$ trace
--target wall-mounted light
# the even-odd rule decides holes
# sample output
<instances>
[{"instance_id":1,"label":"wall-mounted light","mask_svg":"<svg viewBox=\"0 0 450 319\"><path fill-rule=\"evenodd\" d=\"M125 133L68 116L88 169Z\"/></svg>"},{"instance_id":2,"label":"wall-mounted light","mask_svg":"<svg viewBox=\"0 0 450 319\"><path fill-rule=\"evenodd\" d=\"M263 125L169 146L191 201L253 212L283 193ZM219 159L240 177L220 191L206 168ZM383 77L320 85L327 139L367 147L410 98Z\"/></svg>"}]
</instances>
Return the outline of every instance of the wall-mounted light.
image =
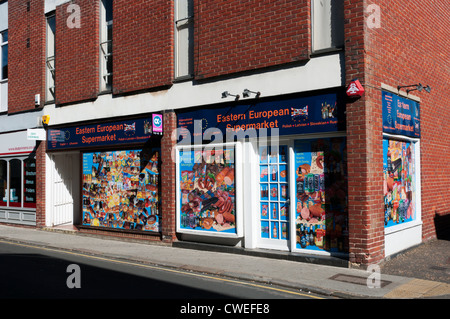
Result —
<instances>
[{"instance_id":1,"label":"wall-mounted light","mask_svg":"<svg viewBox=\"0 0 450 319\"><path fill-rule=\"evenodd\" d=\"M424 90L428 93L432 92L431 91L431 88L428 84L425 88L421 83L418 84L402 86L398 86L397 89L400 91L401 88L412 88L406 90L407 94L409 94L409 92L414 91L416 90L420 92L423 90Z\"/></svg>"},{"instance_id":2,"label":"wall-mounted light","mask_svg":"<svg viewBox=\"0 0 450 319\"><path fill-rule=\"evenodd\" d=\"M241 97L239 95L235 95L231 94L227 91L223 91L225 92L222 92L222 98L225 98L229 96L234 96L235 98L235 100L237 100Z\"/></svg>"},{"instance_id":3,"label":"wall-mounted light","mask_svg":"<svg viewBox=\"0 0 450 319\"><path fill-rule=\"evenodd\" d=\"M257 98L259 97L261 93L259 91L257 92L251 91L247 89L244 89L243 93L243 97L246 98L250 96L250 92L251 93L255 94L256 99Z\"/></svg>"}]
</instances>

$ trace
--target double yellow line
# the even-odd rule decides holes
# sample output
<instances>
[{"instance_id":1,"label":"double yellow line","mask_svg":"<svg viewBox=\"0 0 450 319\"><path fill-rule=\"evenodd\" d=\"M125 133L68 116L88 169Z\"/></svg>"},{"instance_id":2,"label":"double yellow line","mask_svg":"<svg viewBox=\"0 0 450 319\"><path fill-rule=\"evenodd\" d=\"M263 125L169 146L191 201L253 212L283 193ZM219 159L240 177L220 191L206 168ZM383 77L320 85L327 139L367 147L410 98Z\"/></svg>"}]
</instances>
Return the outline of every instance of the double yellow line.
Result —
<instances>
[{"instance_id":1,"label":"double yellow line","mask_svg":"<svg viewBox=\"0 0 450 319\"><path fill-rule=\"evenodd\" d=\"M324 298L308 294L272 287L268 287L264 285L253 283L218 277L210 275L207 275L178 270L158 266L154 266L132 262L113 259L74 252L50 248L43 247L35 245L12 242L8 241L0 240L0 244L1 243L19 246L60 253L76 256L88 258L97 260L110 262L118 264L128 265L168 272L186 275L196 277L219 281L232 283L260 288L284 293L294 295L306 297L316 299L324 299Z\"/></svg>"}]
</instances>

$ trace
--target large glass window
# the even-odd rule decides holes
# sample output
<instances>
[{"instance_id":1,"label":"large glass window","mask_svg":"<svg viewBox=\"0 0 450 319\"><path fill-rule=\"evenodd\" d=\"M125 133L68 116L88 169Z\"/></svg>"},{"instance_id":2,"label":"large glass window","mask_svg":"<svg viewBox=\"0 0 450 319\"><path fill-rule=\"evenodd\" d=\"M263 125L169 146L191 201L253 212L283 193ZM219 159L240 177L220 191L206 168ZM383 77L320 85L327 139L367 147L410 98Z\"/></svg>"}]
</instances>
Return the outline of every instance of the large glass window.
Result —
<instances>
[{"instance_id":1,"label":"large glass window","mask_svg":"<svg viewBox=\"0 0 450 319\"><path fill-rule=\"evenodd\" d=\"M15 158L0 160L0 206L32 208L36 208L36 161L34 155L30 155L28 158L22 159Z\"/></svg>"},{"instance_id":2,"label":"large glass window","mask_svg":"<svg viewBox=\"0 0 450 319\"><path fill-rule=\"evenodd\" d=\"M385 227L390 227L399 224L412 221L416 219L415 186L415 164L414 143L407 141L403 141L391 139L383 139L384 189Z\"/></svg>"},{"instance_id":3,"label":"large glass window","mask_svg":"<svg viewBox=\"0 0 450 319\"><path fill-rule=\"evenodd\" d=\"M239 177L236 171L236 149L234 145L219 145L214 147L206 146L197 146L180 148L177 155L178 177L177 199L178 203L177 226L177 231L213 236L239 236L240 232L238 216L238 193L237 188L240 184L235 180Z\"/></svg>"},{"instance_id":4,"label":"large glass window","mask_svg":"<svg viewBox=\"0 0 450 319\"><path fill-rule=\"evenodd\" d=\"M111 228L119 230L160 231L160 201L159 172L160 152L159 148L146 148L142 150L127 150L83 153L83 177L82 202L83 210L82 225Z\"/></svg>"},{"instance_id":5,"label":"large glass window","mask_svg":"<svg viewBox=\"0 0 450 319\"><path fill-rule=\"evenodd\" d=\"M53 14L47 18L47 40L46 63L46 101L53 101L55 98L55 27L56 29L55 15Z\"/></svg>"},{"instance_id":6,"label":"large glass window","mask_svg":"<svg viewBox=\"0 0 450 319\"><path fill-rule=\"evenodd\" d=\"M24 194L23 207L36 208L36 161L34 157L30 157L23 161L24 173Z\"/></svg>"},{"instance_id":7,"label":"large glass window","mask_svg":"<svg viewBox=\"0 0 450 319\"><path fill-rule=\"evenodd\" d=\"M312 33L313 37L312 41L313 47L313 51L317 51L335 48L341 48L344 44L344 12L343 1L337 0L312 0Z\"/></svg>"},{"instance_id":8,"label":"large glass window","mask_svg":"<svg viewBox=\"0 0 450 319\"><path fill-rule=\"evenodd\" d=\"M13 159L9 161L9 205L15 207L21 207L22 195L22 164L21 160L17 159Z\"/></svg>"},{"instance_id":9,"label":"large glass window","mask_svg":"<svg viewBox=\"0 0 450 319\"><path fill-rule=\"evenodd\" d=\"M8 77L8 32L7 30L0 33L0 37L1 55L0 54L1 62L0 79L5 81Z\"/></svg>"},{"instance_id":10,"label":"large glass window","mask_svg":"<svg viewBox=\"0 0 450 319\"><path fill-rule=\"evenodd\" d=\"M112 89L113 55L112 57L113 51L112 40L113 30L112 32L113 24L113 0L101 0L100 3L100 72L100 91L108 91Z\"/></svg>"},{"instance_id":11,"label":"large glass window","mask_svg":"<svg viewBox=\"0 0 450 319\"><path fill-rule=\"evenodd\" d=\"M6 206L8 201L8 188L7 184L8 180L7 175L7 170L8 162L5 160L0 160L0 206Z\"/></svg>"},{"instance_id":12,"label":"large glass window","mask_svg":"<svg viewBox=\"0 0 450 319\"><path fill-rule=\"evenodd\" d=\"M175 50L175 77L178 78L190 77L193 73L193 31L194 33L193 24L193 0L175 0L175 37L176 41Z\"/></svg>"},{"instance_id":13,"label":"large glass window","mask_svg":"<svg viewBox=\"0 0 450 319\"><path fill-rule=\"evenodd\" d=\"M295 209L296 213L296 249L322 250L332 252L344 252L348 250L347 177L346 138L324 138L311 140L296 140L294 144L295 159L296 195Z\"/></svg>"},{"instance_id":14,"label":"large glass window","mask_svg":"<svg viewBox=\"0 0 450 319\"><path fill-rule=\"evenodd\" d=\"M6 112L8 109L7 105L8 101L8 30L0 32L0 112Z\"/></svg>"}]
</instances>

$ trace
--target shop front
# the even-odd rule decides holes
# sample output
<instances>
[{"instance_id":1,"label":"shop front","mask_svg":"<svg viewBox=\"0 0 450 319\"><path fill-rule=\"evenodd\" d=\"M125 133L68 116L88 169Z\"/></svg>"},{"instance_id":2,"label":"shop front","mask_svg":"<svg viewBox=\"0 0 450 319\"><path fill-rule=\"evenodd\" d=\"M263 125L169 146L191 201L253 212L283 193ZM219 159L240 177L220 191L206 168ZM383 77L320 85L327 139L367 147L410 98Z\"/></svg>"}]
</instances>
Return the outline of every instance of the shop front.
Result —
<instances>
[{"instance_id":1,"label":"shop front","mask_svg":"<svg viewBox=\"0 0 450 319\"><path fill-rule=\"evenodd\" d=\"M73 224L84 230L109 231L159 235L161 226L160 215L160 164L162 125L162 115L153 113L147 117L60 128L48 129L48 139L47 150L53 171L48 177L50 208L49 221L52 225L63 224ZM78 163L77 169L68 168L68 159ZM65 205L66 209L57 208Z\"/></svg>"},{"instance_id":2,"label":"shop front","mask_svg":"<svg viewBox=\"0 0 450 319\"><path fill-rule=\"evenodd\" d=\"M385 249L385 255L388 256L422 242L422 233L420 184L420 105L418 101L412 100L387 91L382 91L383 125L383 171L384 183L383 187L384 201Z\"/></svg>"},{"instance_id":3,"label":"shop front","mask_svg":"<svg viewBox=\"0 0 450 319\"><path fill-rule=\"evenodd\" d=\"M348 249L347 180L345 118L345 100L339 89L287 96L276 99L254 99L251 104L236 102L220 107L214 106L184 111L177 114L178 126L178 144L176 149L177 201L176 230L180 240L206 242L250 248L262 248L316 254L333 255L346 254Z\"/></svg>"},{"instance_id":4,"label":"shop front","mask_svg":"<svg viewBox=\"0 0 450 319\"><path fill-rule=\"evenodd\" d=\"M36 141L27 139L27 130L15 132L0 134L0 222L28 225L36 225L36 153L35 155Z\"/></svg>"}]
</instances>

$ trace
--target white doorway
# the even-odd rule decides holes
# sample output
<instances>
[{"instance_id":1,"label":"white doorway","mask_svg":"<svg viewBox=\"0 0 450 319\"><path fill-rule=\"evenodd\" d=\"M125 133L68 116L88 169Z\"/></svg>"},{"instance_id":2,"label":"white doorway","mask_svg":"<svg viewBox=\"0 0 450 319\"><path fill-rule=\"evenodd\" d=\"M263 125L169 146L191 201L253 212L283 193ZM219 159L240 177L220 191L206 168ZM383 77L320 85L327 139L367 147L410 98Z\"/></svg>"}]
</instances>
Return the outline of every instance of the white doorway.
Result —
<instances>
[{"instance_id":1,"label":"white doorway","mask_svg":"<svg viewBox=\"0 0 450 319\"><path fill-rule=\"evenodd\" d=\"M48 185L48 215L47 224L50 226L70 225L78 222L79 217L80 181L80 153L72 153L50 154L49 156Z\"/></svg>"}]
</instances>

